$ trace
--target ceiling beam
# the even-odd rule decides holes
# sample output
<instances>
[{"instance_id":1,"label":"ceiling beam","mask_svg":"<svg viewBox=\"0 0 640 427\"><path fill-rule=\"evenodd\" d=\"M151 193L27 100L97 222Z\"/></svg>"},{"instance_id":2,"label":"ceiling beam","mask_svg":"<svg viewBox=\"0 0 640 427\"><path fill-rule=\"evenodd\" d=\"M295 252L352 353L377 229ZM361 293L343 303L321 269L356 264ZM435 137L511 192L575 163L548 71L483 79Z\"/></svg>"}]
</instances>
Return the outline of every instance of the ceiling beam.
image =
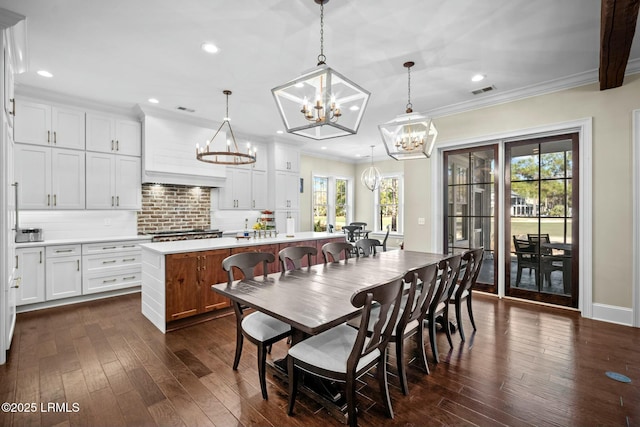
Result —
<instances>
[{"instance_id":1,"label":"ceiling beam","mask_svg":"<svg viewBox=\"0 0 640 427\"><path fill-rule=\"evenodd\" d=\"M600 58L599 73L600 90L604 90L618 87L622 85L626 68L635 31L639 8L640 0L601 0Z\"/></svg>"}]
</instances>

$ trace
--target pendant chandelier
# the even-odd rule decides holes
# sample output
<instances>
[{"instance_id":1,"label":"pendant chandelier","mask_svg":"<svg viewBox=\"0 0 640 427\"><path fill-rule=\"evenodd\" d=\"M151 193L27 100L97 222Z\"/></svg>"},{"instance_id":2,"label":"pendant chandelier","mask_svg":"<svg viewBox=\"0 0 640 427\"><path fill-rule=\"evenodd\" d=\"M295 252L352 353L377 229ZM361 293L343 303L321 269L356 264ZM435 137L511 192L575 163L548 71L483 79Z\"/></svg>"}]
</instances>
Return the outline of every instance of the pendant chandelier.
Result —
<instances>
[{"instance_id":1,"label":"pendant chandelier","mask_svg":"<svg viewBox=\"0 0 640 427\"><path fill-rule=\"evenodd\" d=\"M256 149L248 146L246 153L240 152L232 129L230 124L228 111L229 97L232 93L230 90L224 90L223 93L226 97L226 115L222 123L211 139L207 140L202 148L197 142L196 147L196 158L201 161L214 164L229 165L238 165L256 163ZM221 149L214 148L214 143L226 139L226 149L224 149L224 142L219 144ZM228 128L230 139L226 137L226 133L221 131L225 124Z\"/></svg>"},{"instance_id":2,"label":"pendant chandelier","mask_svg":"<svg viewBox=\"0 0 640 427\"><path fill-rule=\"evenodd\" d=\"M314 0L320 7L320 53L317 58L317 67L305 72L300 76L271 90L287 132L319 140L349 135L357 133L370 93L325 64L326 58L324 54L324 4L330 0Z\"/></svg>"},{"instance_id":3,"label":"pendant chandelier","mask_svg":"<svg viewBox=\"0 0 640 427\"><path fill-rule=\"evenodd\" d=\"M374 145L371 145L371 165L362 172L361 179L361 183L372 192L379 188L381 180L381 175L379 170L374 166L373 161L373 151Z\"/></svg>"},{"instance_id":4,"label":"pendant chandelier","mask_svg":"<svg viewBox=\"0 0 640 427\"><path fill-rule=\"evenodd\" d=\"M401 160L421 158L425 157L429 158L433 149L437 135L437 131L432 119L422 114L413 112L411 101L411 77L410 70L414 63L410 61L403 64L408 70L408 102L406 106L406 114L400 115L394 119L384 124L378 126L386 149L389 156L397 160Z\"/></svg>"}]
</instances>

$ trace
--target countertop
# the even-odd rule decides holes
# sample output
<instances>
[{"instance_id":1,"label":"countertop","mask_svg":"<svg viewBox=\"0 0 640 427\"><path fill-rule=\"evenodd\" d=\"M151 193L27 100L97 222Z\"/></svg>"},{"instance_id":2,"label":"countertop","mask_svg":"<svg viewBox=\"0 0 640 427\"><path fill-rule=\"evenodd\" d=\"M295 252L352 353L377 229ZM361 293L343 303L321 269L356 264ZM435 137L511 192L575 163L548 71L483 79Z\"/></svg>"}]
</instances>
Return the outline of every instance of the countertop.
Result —
<instances>
[{"instance_id":1,"label":"countertop","mask_svg":"<svg viewBox=\"0 0 640 427\"><path fill-rule=\"evenodd\" d=\"M45 240L41 242L34 242L16 243L16 248L23 248L43 246L61 245L84 244L105 242L126 241L149 240L153 237L150 235L128 235L126 236L93 237L63 239Z\"/></svg>"},{"instance_id":2,"label":"countertop","mask_svg":"<svg viewBox=\"0 0 640 427\"><path fill-rule=\"evenodd\" d=\"M280 233L277 237L238 239L234 237L226 237L210 239L185 240L168 242L146 243L140 245L142 248L162 254L170 254L208 250L222 249L251 246L293 242L299 241L314 240L333 238L345 238L345 234L339 233L313 232L297 232L294 237L286 237L285 233Z\"/></svg>"}]
</instances>

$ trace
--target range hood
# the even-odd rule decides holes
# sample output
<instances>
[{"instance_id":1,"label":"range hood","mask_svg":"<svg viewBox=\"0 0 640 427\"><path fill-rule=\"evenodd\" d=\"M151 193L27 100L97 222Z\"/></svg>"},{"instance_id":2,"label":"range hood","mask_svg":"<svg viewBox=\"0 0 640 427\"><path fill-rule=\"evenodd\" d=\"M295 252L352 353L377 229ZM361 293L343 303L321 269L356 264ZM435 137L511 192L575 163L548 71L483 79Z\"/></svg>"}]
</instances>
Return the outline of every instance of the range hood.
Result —
<instances>
[{"instance_id":1,"label":"range hood","mask_svg":"<svg viewBox=\"0 0 640 427\"><path fill-rule=\"evenodd\" d=\"M150 183L213 187L224 187L226 179L226 168L222 165L209 164L196 160L195 151L196 142L202 144L214 134L213 123L210 127L203 125L168 117L168 113L160 111L149 111L145 106L143 122L142 165L142 183Z\"/></svg>"}]
</instances>

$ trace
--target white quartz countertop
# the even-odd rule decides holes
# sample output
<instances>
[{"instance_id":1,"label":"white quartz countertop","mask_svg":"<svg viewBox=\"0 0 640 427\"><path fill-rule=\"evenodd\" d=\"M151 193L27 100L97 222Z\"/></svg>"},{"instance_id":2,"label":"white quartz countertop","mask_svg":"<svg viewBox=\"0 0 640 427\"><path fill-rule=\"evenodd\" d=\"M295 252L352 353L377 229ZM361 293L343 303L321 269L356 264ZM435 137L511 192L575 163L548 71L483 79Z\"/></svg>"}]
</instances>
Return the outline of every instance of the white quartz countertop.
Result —
<instances>
[{"instance_id":1,"label":"white quartz countertop","mask_svg":"<svg viewBox=\"0 0 640 427\"><path fill-rule=\"evenodd\" d=\"M61 245L82 244L122 241L143 241L150 240L153 236L142 235L126 236L93 237L72 238L66 239L51 239L40 242L34 242L16 243L16 248L34 247L43 246Z\"/></svg>"},{"instance_id":2,"label":"white quartz countertop","mask_svg":"<svg viewBox=\"0 0 640 427\"><path fill-rule=\"evenodd\" d=\"M190 252L251 246L293 242L334 238L344 238L345 234L339 233L313 232L297 232L294 237L286 237L284 233L280 233L278 237L254 238L252 233L250 239L237 239L234 237L227 237L207 239L185 240L168 242L146 243L139 245L144 249L156 252L162 254L169 254Z\"/></svg>"}]
</instances>

